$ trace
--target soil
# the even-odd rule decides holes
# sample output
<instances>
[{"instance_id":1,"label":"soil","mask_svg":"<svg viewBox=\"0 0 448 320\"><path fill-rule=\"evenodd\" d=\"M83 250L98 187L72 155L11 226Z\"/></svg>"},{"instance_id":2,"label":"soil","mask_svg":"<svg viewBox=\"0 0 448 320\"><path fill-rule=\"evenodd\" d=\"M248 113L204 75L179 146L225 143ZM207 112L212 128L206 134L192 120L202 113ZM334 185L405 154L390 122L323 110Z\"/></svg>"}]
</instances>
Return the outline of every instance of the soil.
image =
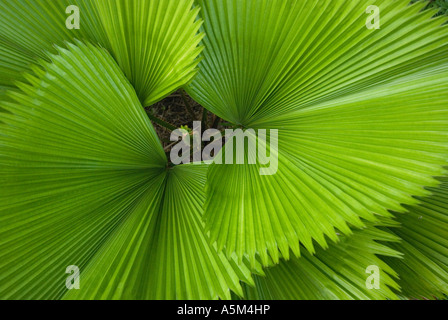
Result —
<instances>
[{"instance_id":1,"label":"soil","mask_svg":"<svg viewBox=\"0 0 448 320\"><path fill-rule=\"evenodd\" d=\"M179 90L163 100L149 107L145 108L146 112L178 128L182 126L188 126L188 128L193 128L193 121L202 121L203 117L204 108L184 92ZM166 152L169 152L173 143L170 140L171 131L157 124L152 121L155 129ZM206 111L207 115L206 122L203 126L203 130L214 127L216 128L220 127L218 118L210 112Z\"/></svg>"}]
</instances>

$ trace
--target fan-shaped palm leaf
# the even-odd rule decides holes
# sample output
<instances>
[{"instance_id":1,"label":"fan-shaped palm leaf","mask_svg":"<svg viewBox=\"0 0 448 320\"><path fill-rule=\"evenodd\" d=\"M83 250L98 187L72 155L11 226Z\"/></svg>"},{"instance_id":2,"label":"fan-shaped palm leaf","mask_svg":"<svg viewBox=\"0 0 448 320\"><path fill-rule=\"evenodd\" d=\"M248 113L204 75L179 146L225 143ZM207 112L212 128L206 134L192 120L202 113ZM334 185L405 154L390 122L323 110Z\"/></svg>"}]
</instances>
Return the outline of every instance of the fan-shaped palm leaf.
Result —
<instances>
[{"instance_id":1,"label":"fan-shaped palm leaf","mask_svg":"<svg viewBox=\"0 0 448 320\"><path fill-rule=\"evenodd\" d=\"M47 52L55 53L55 45L63 45L64 41L71 41L76 38L82 40L90 40L96 43L100 43L106 47L108 42L98 16L97 15L96 5L88 0L69 0L47 1L20 0L16 1L0 1L0 35L2 42L0 60L0 65L7 64L11 61L8 56L4 56L6 48L4 43L9 44L9 51L13 51L12 54L25 60L20 63L16 63L14 70L29 70L30 64L28 60L37 58L48 59ZM75 30L69 30L66 26L66 21L68 17L66 10L69 5L74 5L78 6L82 15L82 28Z\"/></svg>"},{"instance_id":2,"label":"fan-shaped palm leaf","mask_svg":"<svg viewBox=\"0 0 448 320\"><path fill-rule=\"evenodd\" d=\"M433 176L442 175L447 153L448 116L446 83L448 79L448 33L442 19L431 19L433 12L419 13L424 4L408 5L408 1L285 1L238 1L200 0L206 36L204 40L205 49L200 67L201 71L189 88L190 94L210 110L228 121L246 128L279 130L279 170L275 176L259 176L259 166L214 165L210 170L205 218L213 240L230 254L236 251L241 258L247 252L253 261L258 254L266 265L269 256L277 262L281 254L288 259L290 247L296 255L300 255L299 240L312 254L314 250L313 240L323 247L327 246L325 236L337 242L334 228L350 235L349 225L360 227L364 225L360 218L375 221L374 213L389 217L388 209L403 211L401 204L416 203L411 196L429 194L421 187L438 185ZM381 9L381 30L366 29L366 8L373 3Z\"/></svg>"},{"instance_id":3,"label":"fan-shaped palm leaf","mask_svg":"<svg viewBox=\"0 0 448 320\"><path fill-rule=\"evenodd\" d=\"M43 69L35 68L37 76L26 76L31 85L20 85L23 92L10 93L16 103L3 102L2 106L9 112L0 115L2 122L0 169L0 298L54 299L63 297L67 291L65 287L65 267L75 264L85 272L84 290L78 295L83 298L124 298L128 299L161 298L231 298L229 288L242 295L239 279L251 282L250 273L217 253L207 240L201 219L206 166L192 166L169 169L162 147L132 87L107 51L78 43L68 44L69 50L59 49L60 55L51 56L52 63L43 63Z\"/></svg>"},{"instance_id":4,"label":"fan-shaped palm leaf","mask_svg":"<svg viewBox=\"0 0 448 320\"><path fill-rule=\"evenodd\" d=\"M378 255L392 257L401 256L399 252L389 248L379 242L395 242L400 239L370 225L368 229L355 231L351 238L343 237L337 245L332 244L328 250L317 249L316 255L312 255L305 250L301 258L293 258L289 261L282 261L279 265L268 268L263 276L255 276L256 287L245 286L246 297L250 299L301 300L326 300L342 299L349 300L354 299L358 300L375 299L397 299L395 292L399 287L392 277L397 277L397 273L379 258ZM379 289L369 289L366 284L369 274L365 271L371 266L379 267L378 281Z\"/></svg>"},{"instance_id":5,"label":"fan-shaped palm leaf","mask_svg":"<svg viewBox=\"0 0 448 320\"><path fill-rule=\"evenodd\" d=\"M197 57L201 50L198 46L202 36L197 33L201 23L197 18L198 8L192 9L193 0L172 1L168 0L152 1L139 0L131 1L119 0L102 1L88 0L37 1L29 0L0 1L0 37L15 46L14 54L26 57L47 59L47 52L54 52L54 45L62 45L64 41L87 40L101 45L109 50L136 90L141 101L147 107L190 81L196 72L195 68L198 62ZM79 29L69 30L66 26L67 17L66 8L71 5L78 6L81 13ZM0 68L13 62L11 55L5 56L6 49L2 47L0 55ZM26 60L17 65L17 70L27 70L30 62Z\"/></svg>"},{"instance_id":6,"label":"fan-shaped palm leaf","mask_svg":"<svg viewBox=\"0 0 448 320\"><path fill-rule=\"evenodd\" d=\"M401 223L401 227L390 229L402 240L398 243L393 243L391 247L403 253L403 259L386 259L387 263L400 275L400 284L403 296L418 299L444 298L448 293L448 178L441 178L442 184L439 188L431 188L432 196L425 198L420 198L421 203L413 207L405 207L409 211L404 214L397 214L397 221Z\"/></svg>"}]
</instances>

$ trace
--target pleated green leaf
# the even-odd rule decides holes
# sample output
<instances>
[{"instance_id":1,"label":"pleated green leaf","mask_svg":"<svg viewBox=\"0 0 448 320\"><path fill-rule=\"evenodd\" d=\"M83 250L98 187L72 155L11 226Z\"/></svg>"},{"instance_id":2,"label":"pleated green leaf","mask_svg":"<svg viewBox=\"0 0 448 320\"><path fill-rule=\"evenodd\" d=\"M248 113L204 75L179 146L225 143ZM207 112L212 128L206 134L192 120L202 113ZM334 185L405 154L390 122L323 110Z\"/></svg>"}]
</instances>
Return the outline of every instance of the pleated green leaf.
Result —
<instances>
[{"instance_id":1,"label":"pleated green leaf","mask_svg":"<svg viewBox=\"0 0 448 320\"><path fill-rule=\"evenodd\" d=\"M47 52L55 53L54 45L62 46L65 41L71 42L75 39L85 40L108 49L136 90L141 102L146 106L153 104L189 82L196 73L197 58L202 49L198 45L202 36L197 32L202 22L196 18L199 8L193 8L193 0L181 0L177 1L165 0L156 1L138 0L133 1L119 0L72 0L23 0L13 1L1 0L0 5L0 39L15 46L14 54L33 59L37 57L47 59ZM67 8L72 5L78 6L80 14L80 29L68 29L65 24L72 12L66 13ZM9 75L3 72L2 67L7 66L14 62L10 56L3 52L9 49L2 46L0 41L0 76ZM18 71L29 70L29 61L22 61L17 66Z\"/></svg>"},{"instance_id":2,"label":"pleated green leaf","mask_svg":"<svg viewBox=\"0 0 448 320\"><path fill-rule=\"evenodd\" d=\"M196 59L202 49L198 45L202 37L198 32L201 22L197 17L199 8L192 9L193 0L181 0L177 1L165 0L153 1L139 0L133 1L119 0L96 1L106 31L111 44L111 51L122 69L136 89L138 95L146 107L155 103L190 81L196 73L196 67L199 61Z\"/></svg>"},{"instance_id":3,"label":"pleated green leaf","mask_svg":"<svg viewBox=\"0 0 448 320\"><path fill-rule=\"evenodd\" d=\"M448 178L441 178L441 187L428 189L433 193L430 197L420 198L421 204L411 207L407 206L408 212L404 214L397 214L397 222L401 223L401 227L391 229L396 235L401 238L401 242L392 245L393 248L403 253L403 260L387 259L387 263L398 272L400 278L399 283L402 288L403 296L415 299L424 299L445 298L448 293Z\"/></svg>"},{"instance_id":4,"label":"pleated green leaf","mask_svg":"<svg viewBox=\"0 0 448 320\"><path fill-rule=\"evenodd\" d=\"M378 242L378 241L395 242L399 239L386 232L371 226L367 229L355 231L351 237L343 237L338 245L330 245L329 250L318 249L315 256L305 251L301 258L294 258L289 261L281 261L279 265L266 269L264 276L255 276L256 287L245 286L245 298L250 299L273 300L369 300L397 299L395 292L399 287L396 282L397 273L381 260L380 256L393 257L401 256L398 252ZM368 279L372 274L368 267L377 267L379 288L369 288L367 284L374 285L373 279Z\"/></svg>"},{"instance_id":5,"label":"pleated green leaf","mask_svg":"<svg viewBox=\"0 0 448 320\"><path fill-rule=\"evenodd\" d=\"M15 65L14 71L29 71L31 64L37 58L48 59L47 52L56 53L55 45L62 46L66 40L71 42L75 39L88 40L94 43L100 43L103 47L108 47L108 42L101 22L98 16L95 3L88 0L20 0L14 1L0 0L0 79L10 79L11 74L3 70L4 66ZM72 12L66 14L67 8L72 5L78 6L80 13L80 29L67 29L66 22Z\"/></svg>"},{"instance_id":6,"label":"pleated green leaf","mask_svg":"<svg viewBox=\"0 0 448 320\"><path fill-rule=\"evenodd\" d=\"M420 12L424 4L409 5L407 0L391 1L343 0L313 1L238 1L198 0L204 22L204 51L199 74L188 88L189 93L199 102L224 119L244 128L279 130L279 166L277 174L270 176L259 176L260 165L213 165L209 174L205 218L212 240L229 254L236 252L241 259L246 252L253 263L257 254L266 265L271 257L276 263L281 256L288 259L290 249L299 257L301 243L311 253L315 252L313 240L323 247L327 248L327 238L337 241L335 228L346 234L351 234L350 227L364 227L363 220L376 221L374 214L389 217L388 209L403 212L402 204L416 204L412 195L423 196L429 194L422 186L435 186L439 183L432 177L443 175L448 149L448 92L445 87L448 80L448 30L443 18L431 19L434 11ZM381 29L368 30L366 8L376 4L381 10Z\"/></svg>"},{"instance_id":7,"label":"pleated green leaf","mask_svg":"<svg viewBox=\"0 0 448 320\"><path fill-rule=\"evenodd\" d=\"M241 295L240 279L252 283L248 269L238 266L235 261L229 261L207 242L201 215L207 166L202 165L168 169L166 156L154 130L131 85L110 55L104 49L78 43L66 45L70 50L58 48L59 54L51 56L52 63L42 62L42 67L35 67L35 76L26 76L29 84L20 84L21 92L8 93L16 101L0 103L8 112L0 114L1 127L0 142L0 299L13 299L106 298L110 299L181 298L187 299L214 298L231 298L230 289ZM66 286L66 268L73 265L81 269L81 290L69 293Z\"/></svg>"},{"instance_id":8,"label":"pleated green leaf","mask_svg":"<svg viewBox=\"0 0 448 320\"><path fill-rule=\"evenodd\" d=\"M222 254L218 255L215 249L209 245L204 233L201 213L204 199L204 189L207 166L190 165L177 167L167 174L159 205L155 205L148 202L142 203L136 211L111 237L111 241L98 254L87 267L83 281L87 284L84 290L69 292L66 298L109 299L119 298L132 299L204 299L231 298L229 287L240 295L243 294L239 282L239 277L233 270L232 264ZM250 273L246 268L243 274L250 283Z\"/></svg>"},{"instance_id":9,"label":"pleated green leaf","mask_svg":"<svg viewBox=\"0 0 448 320\"><path fill-rule=\"evenodd\" d=\"M22 55L16 48L7 42L0 40L0 99L4 98L7 90L16 89L15 81L19 80L23 80L23 74L34 61L30 58Z\"/></svg>"}]
</instances>

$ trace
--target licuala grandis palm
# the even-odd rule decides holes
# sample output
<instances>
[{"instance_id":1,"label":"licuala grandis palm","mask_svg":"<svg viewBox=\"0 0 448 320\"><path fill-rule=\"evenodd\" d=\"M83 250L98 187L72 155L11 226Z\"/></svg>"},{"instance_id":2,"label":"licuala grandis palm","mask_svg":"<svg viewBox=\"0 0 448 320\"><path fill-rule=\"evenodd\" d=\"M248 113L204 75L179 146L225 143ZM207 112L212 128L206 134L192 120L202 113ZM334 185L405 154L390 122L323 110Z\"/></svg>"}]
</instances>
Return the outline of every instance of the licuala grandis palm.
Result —
<instances>
[{"instance_id":1,"label":"licuala grandis palm","mask_svg":"<svg viewBox=\"0 0 448 320\"><path fill-rule=\"evenodd\" d=\"M233 297L252 299L365 299L432 298L448 293L448 228L446 164L448 157L448 34L445 16L434 18L435 10L422 10L426 3L403 0L157 0L44 0L0 0L0 191L0 299L229 299ZM257 175L260 165L170 165L152 124L143 110L180 88L215 115L240 128L279 129L279 169L274 176ZM66 289L66 267L76 265L81 271L81 289ZM366 8L373 4L381 10L381 28L366 29ZM379 289L366 288L366 269L371 264L381 269ZM67 6L78 6L82 21L79 29L66 28Z\"/></svg>"}]
</instances>

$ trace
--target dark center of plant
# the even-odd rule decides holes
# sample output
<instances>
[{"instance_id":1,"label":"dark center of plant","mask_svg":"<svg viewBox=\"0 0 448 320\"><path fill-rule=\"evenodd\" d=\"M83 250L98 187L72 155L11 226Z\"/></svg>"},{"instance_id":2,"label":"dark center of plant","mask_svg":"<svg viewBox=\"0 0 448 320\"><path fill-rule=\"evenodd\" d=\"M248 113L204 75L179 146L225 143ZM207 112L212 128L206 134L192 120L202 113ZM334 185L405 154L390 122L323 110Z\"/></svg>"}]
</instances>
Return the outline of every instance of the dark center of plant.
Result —
<instances>
[{"instance_id":1,"label":"dark center of plant","mask_svg":"<svg viewBox=\"0 0 448 320\"><path fill-rule=\"evenodd\" d=\"M173 146L177 143L170 140L171 132L177 128L181 128L189 130L193 128L193 121L200 121L202 124L202 130L204 131L212 128L220 130L224 130L226 128L225 124L220 118L208 111L188 95L184 90L181 89L159 102L151 106L145 108L147 114L152 122L164 149L168 156Z\"/></svg>"}]
</instances>

